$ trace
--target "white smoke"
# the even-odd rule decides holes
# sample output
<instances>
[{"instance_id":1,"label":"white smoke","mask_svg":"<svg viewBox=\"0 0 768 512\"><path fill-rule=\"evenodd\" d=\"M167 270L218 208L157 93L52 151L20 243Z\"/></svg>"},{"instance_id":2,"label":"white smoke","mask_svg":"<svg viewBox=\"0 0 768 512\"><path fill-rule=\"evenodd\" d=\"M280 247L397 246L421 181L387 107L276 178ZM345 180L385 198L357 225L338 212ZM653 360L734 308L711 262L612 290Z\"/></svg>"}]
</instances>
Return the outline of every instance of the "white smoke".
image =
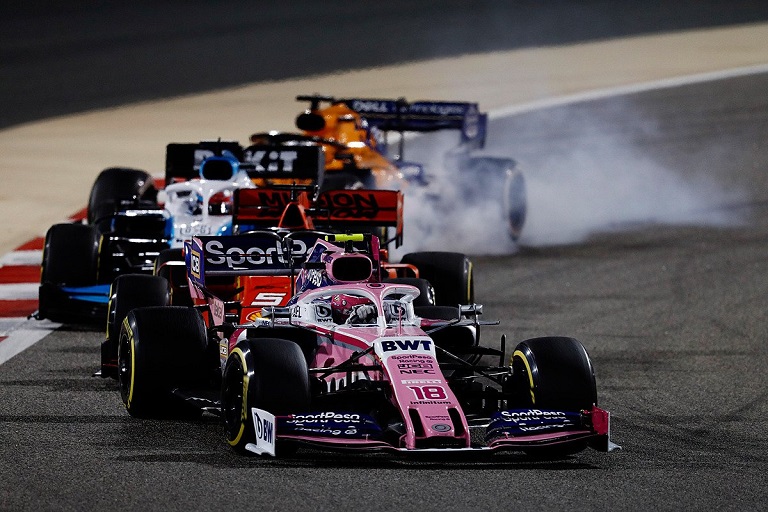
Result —
<instances>
[{"instance_id":1,"label":"white smoke","mask_svg":"<svg viewBox=\"0 0 768 512\"><path fill-rule=\"evenodd\" d=\"M499 118L491 122L487 152L521 160L527 191L527 218L519 243L525 247L577 243L601 232L630 230L651 225L732 225L745 220L727 206L743 201L748 192L725 182L703 165L697 169L669 167L654 152L654 144L663 145L665 134L659 132L655 122L641 119L636 111L616 112L626 107L619 102L609 113L611 124L603 122L600 114L580 114L576 123L561 110L554 110L544 126L535 126L536 140L527 135L528 147L521 142L522 125ZM456 135L432 134L409 140L405 150L408 159L425 163L432 180L426 189L408 191L405 201L405 245L397 253L419 250L443 250L479 254L514 253L518 247L507 235L501 212L501 181L480 183L482 194L470 197L454 175L446 171L443 158L456 144ZM708 154L719 149L706 145L697 152L696 161L708 163ZM617 114L633 128L624 132L615 129ZM547 133L548 129L561 130L568 123L574 126L563 133Z\"/></svg>"},{"instance_id":2,"label":"white smoke","mask_svg":"<svg viewBox=\"0 0 768 512\"><path fill-rule=\"evenodd\" d=\"M485 173L468 176L467 170L451 165L451 152L457 148L458 134L433 134L408 140L405 154L408 160L423 163L428 181L427 187L411 186L406 190L404 205L404 246L395 253L400 254L413 251L433 250L462 252L469 254L505 254L515 252L518 248L508 235L503 215L503 199L504 177L502 173Z\"/></svg>"}]
</instances>

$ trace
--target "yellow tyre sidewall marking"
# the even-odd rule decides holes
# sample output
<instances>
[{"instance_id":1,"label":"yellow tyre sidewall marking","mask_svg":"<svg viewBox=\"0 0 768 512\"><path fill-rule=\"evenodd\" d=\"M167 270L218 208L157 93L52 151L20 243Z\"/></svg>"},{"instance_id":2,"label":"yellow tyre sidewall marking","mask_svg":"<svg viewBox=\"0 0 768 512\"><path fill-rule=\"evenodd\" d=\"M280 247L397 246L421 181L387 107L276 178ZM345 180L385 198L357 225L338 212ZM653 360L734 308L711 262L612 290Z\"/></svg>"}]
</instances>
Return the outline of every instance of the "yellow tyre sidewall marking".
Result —
<instances>
[{"instance_id":1,"label":"yellow tyre sidewall marking","mask_svg":"<svg viewBox=\"0 0 768 512\"><path fill-rule=\"evenodd\" d=\"M530 364L523 352L519 350L515 350L512 356L512 362L516 356L522 361L525 367L528 376L529 386L532 403L535 405L535 401L534 386L533 377Z\"/></svg>"},{"instance_id":2,"label":"yellow tyre sidewall marking","mask_svg":"<svg viewBox=\"0 0 768 512\"><path fill-rule=\"evenodd\" d=\"M239 358L242 366L243 374L243 395L241 407L241 420L239 432L235 438L228 441L230 445L235 446L239 444L245 431L246 424L248 420L248 393L249 381L247 365L245 360L245 356L240 348L235 348L230 355L230 357L235 356Z\"/></svg>"},{"instance_id":3,"label":"yellow tyre sidewall marking","mask_svg":"<svg viewBox=\"0 0 768 512\"><path fill-rule=\"evenodd\" d=\"M126 404L126 408L130 410L133 398L135 382L135 373L136 375L135 367L136 347L134 334L126 317L123 321L122 327L127 332L131 348L131 352L130 356L131 360L130 373L130 382L128 396Z\"/></svg>"}]
</instances>

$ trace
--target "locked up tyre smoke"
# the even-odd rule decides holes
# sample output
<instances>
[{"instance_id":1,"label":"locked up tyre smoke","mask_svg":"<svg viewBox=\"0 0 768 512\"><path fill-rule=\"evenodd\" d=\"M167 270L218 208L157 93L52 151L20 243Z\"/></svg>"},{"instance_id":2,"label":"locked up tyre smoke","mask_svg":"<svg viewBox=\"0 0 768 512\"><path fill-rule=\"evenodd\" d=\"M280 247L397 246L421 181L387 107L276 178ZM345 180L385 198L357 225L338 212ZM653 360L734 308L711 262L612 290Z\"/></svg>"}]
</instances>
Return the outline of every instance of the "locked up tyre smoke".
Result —
<instances>
[{"instance_id":1,"label":"locked up tyre smoke","mask_svg":"<svg viewBox=\"0 0 768 512\"><path fill-rule=\"evenodd\" d=\"M224 370L221 401L227 442L238 452L244 453L247 443L255 443L255 433L251 409L254 407L265 410L275 415L284 415L308 410L310 403L309 376L307 364L302 351L296 343L287 340L275 338L243 339L230 354Z\"/></svg>"},{"instance_id":2,"label":"locked up tyre smoke","mask_svg":"<svg viewBox=\"0 0 768 512\"><path fill-rule=\"evenodd\" d=\"M524 177L515 160L507 158L479 156L472 156L463 163L464 172L459 179L462 188L468 196L467 200L474 202L490 201L501 205L501 215L508 235L514 242L520 237L525 222L527 210L527 193ZM501 198L497 195L501 190Z\"/></svg>"},{"instance_id":3,"label":"locked up tyre smoke","mask_svg":"<svg viewBox=\"0 0 768 512\"><path fill-rule=\"evenodd\" d=\"M205 385L210 375L207 359L207 336L205 324L199 312L190 308L169 306L132 309L127 315L121 327L118 344L118 381L121 397L129 414L136 417L152 417L183 416L190 413L171 393L174 388L192 388Z\"/></svg>"}]
</instances>

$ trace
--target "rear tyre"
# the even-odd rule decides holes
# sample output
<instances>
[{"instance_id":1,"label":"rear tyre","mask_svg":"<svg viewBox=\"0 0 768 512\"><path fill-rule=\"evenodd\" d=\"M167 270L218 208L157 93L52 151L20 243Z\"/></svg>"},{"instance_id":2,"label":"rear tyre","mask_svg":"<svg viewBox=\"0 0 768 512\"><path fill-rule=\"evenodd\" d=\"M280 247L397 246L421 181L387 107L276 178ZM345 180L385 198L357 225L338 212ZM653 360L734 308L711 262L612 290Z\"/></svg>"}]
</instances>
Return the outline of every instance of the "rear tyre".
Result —
<instances>
[{"instance_id":1,"label":"rear tyre","mask_svg":"<svg viewBox=\"0 0 768 512\"><path fill-rule=\"evenodd\" d=\"M576 411L588 409L597 404L597 396L595 378L591 361L583 345L576 339L565 337L542 337L524 341L517 345L510 361L521 407L534 407L538 409ZM527 452L533 455L551 457L571 454L586 449L588 442L584 441L579 443L533 449Z\"/></svg>"},{"instance_id":2,"label":"rear tyre","mask_svg":"<svg viewBox=\"0 0 768 512\"><path fill-rule=\"evenodd\" d=\"M187 412L182 404L174 400L171 392L174 388L197 387L207 382L209 376L206 356L207 340L206 328L201 316L196 310L182 307L151 307L131 310L123 322L118 341L118 385L123 403L131 416L144 418L151 417L186 416Z\"/></svg>"},{"instance_id":3,"label":"rear tyre","mask_svg":"<svg viewBox=\"0 0 768 512\"><path fill-rule=\"evenodd\" d=\"M471 261L467 256L461 253L433 251L425 252L409 253L403 256L401 263L411 264L417 267L419 271L419 277L427 280L434 287L436 304L446 306L456 306L460 304L474 304L474 291L473 268Z\"/></svg>"},{"instance_id":4,"label":"rear tyre","mask_svg":"<svg viewBox=\"0 0 768 512\"><path fill-rule=\"evenodd\" d=\"M523 227L525 223L527 211L527 196L525 180L522 173L513 167L506 170L503 197L503 210L506 221L508 234L512 240L516 242L522 234Z\"/></svg>"},{"instance_id":5,"label":"rear tyre","mask_svg":"<svg viewBox=\"0 0 768 512\"><path fill-rule=\"evenodd\" d=\"M107 315L106 338L101 347L101 360L102 376L107 377L117 378L117 363L119 334L124 319L131 310L141 307L166 306L170 304L170 293L168 281L160 277L141 274L126 274L115 279L111 286Z\"/></svg>"},{"instance_id":6,"label":"rear tyre","mask_svg":"<svg viewBox=\"0 0 768 512\"><path fill-rule=\"evenodd\" d=\"M87 219L89 224L95 224L119 210L121 203L137 203L142 200L156 201L157 194L152 177L146 172L141 170L125 168L107 168L101 172L95 181L90 192L87 210Z\"/></svg>"},{"instance_id":7,"label":"rear tyre","mask_svg":"<svg viewBox=\"0 0 768 512\"><path fill-rule=\"evenodd\" d=\"M251 408L256 407L267 411L277 416L306 411L310 404L309 377L307 364L302 352L297 344L287 340L275 338L247 339L240 342L230 354L224 370L221 401L227 442L238 452L244 453L247 444L256 442Z\"/></svg>"},{"instance_id":8,"label":"rear tyre","mask_svg":"<svg viewBox=\"0 0 768 512\"><path fill-rule=\"evenodd\" d=\"M40 318L48 318L54 321L67 321L66 307L60 303L61 297L56 292L60 286L90 286L98 283L98 262L100 235L93 227L80 224L57 224L48 229L46 236L41 267L41 282L38 314Z\"/></svg>"},{"instance_id":9,"label":"rear tyre","mask_svg":"<svg viewBox=\"0 0 768 512\"><path fill-rule=\"evenodd\" d=\"M400 277L396 278L388 278L384 281L387 283L411 285L419 289L420 293L413 302L414 307L418 307L431 306L435 305L435 291L431 284L426 279L405 277Z\"/></svg>"}]
</instances>

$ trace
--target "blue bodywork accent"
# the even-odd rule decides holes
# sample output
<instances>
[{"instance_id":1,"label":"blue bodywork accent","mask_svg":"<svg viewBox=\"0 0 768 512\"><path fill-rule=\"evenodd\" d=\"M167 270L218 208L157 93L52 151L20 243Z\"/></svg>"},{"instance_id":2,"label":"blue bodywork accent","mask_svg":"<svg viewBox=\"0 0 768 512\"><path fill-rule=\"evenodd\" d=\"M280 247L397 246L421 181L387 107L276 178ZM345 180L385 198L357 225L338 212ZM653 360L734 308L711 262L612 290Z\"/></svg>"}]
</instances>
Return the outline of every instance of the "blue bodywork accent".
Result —
<instances>
[{"instance_id":1,"label":"blue bodywork accent","mask_svg":"<svg viewBox=\"0 0 768 512\"><path fill-rule=\"evenodd\" d=\"M110 284L99 285L80 287L65 287L59 288L62 292L68 295L69 299L90 302L107 304L109 300Z\"/></svg>"}]
</instances>

